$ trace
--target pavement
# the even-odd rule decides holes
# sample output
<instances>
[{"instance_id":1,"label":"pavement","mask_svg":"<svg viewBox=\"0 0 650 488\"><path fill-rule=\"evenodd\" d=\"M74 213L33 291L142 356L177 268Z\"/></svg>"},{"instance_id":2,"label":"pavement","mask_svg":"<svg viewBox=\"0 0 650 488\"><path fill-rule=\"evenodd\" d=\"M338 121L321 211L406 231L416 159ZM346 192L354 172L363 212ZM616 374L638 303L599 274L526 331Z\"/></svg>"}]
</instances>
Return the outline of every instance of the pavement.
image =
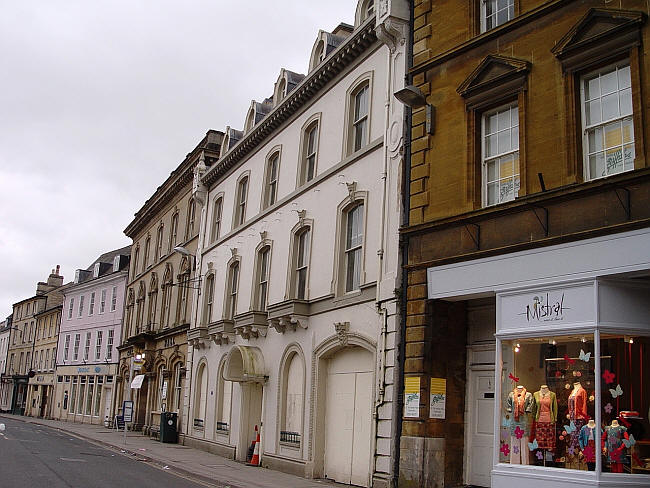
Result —
<instances>
[{"instance_id":1,"label":"pavement","mask_svg":"<svg viewBox=\"0 0 650 488\"><path fill-rule=\"evenodd\" d=\"M52 428L109 448L140 461L145 461L162 469L169 470L187 478L196 480L208 485L226 488L330 488L346 486L326 480L311 480L259 467L250 466L200 450L178 444L162 443L145 436L138 432L127 431L125 442L124 432L106 428L102 426L36 418L0 413L0 420L6 418Z\"/></svg>"}]
</instances>

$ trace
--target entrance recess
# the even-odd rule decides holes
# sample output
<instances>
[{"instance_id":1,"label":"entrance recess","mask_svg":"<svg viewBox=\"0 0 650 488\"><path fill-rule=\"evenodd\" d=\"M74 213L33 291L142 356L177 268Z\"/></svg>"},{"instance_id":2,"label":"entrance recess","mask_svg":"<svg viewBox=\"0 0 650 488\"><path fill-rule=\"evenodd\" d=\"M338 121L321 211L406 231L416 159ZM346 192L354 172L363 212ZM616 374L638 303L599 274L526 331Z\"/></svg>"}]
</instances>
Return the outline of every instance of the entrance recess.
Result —
<instances>
[{"instance_id":1,"label":"entrance recess","mask_svg":"<svg viewBox=\"0 0 650 488\"><path fill-rule=\"evenodd\" d=\"M324 476L341 483L368 487L368 475L370 468L372 391L373 393L373 371L374 361L372 353L359 347L350 347L339 352L328 360L326 394Z\"/></svg>"},{"instance_id":2,"label":"entrance recess","mask_svg":"<svg viewBox=\"0 0 650 488\"><path fill-rule=\"evenodd\" d=\"M468 483L475 486L490 487L490 474L493 460L495 391L494 387L495 379L494 369L482 370L470 370L468 379L469 409L467 458L468 468Z\"/></svg>"}]
</instances>

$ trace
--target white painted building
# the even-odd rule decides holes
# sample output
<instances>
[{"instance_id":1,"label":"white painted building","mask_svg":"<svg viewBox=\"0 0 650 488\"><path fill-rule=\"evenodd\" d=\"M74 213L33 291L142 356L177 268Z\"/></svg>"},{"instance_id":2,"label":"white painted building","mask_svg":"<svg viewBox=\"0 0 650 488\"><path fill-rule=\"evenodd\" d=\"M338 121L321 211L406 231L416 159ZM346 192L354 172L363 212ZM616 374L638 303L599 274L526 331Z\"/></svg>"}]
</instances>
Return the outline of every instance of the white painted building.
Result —
<instances>
[{"instance_id":1,"label":"white painted building","mask_svg":"<svg viewBox=\"0 0 650 488\"><path fill-rule=\"evenodd\" d=\"M324 478L361 486L388 486L392 472L391 449L395 423L393 379L398 311L396 290L400 285L400 260L398 242L401 202L400 185L403 107L392 94L403 87L408 16L408 2L358 2L354 27L342 23L330 33L319 31L306 76L281 69L272 98L251 104L243 132L227 128L219 161L208 169L201 163L196 170L194 197L201 209L201 229L196 264L202 284L194 299L191 327L188 333L188 375L183 442L245 462L257 425L261 435L261 464L307 477Z\"/></svg>"}]
</instances>

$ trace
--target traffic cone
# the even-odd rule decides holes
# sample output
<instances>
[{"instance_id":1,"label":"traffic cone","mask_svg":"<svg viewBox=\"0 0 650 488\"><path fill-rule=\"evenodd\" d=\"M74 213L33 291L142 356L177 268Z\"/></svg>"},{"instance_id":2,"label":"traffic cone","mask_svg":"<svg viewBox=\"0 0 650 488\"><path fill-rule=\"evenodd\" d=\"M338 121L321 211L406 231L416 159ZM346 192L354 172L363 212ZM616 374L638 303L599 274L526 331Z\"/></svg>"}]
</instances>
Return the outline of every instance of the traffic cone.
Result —
<instances>
[{"instance_id":1,"label":"traffic cone","mask_svg":"<svg viewBox=\"0 0 650 488\"><path fill-rule=\"evenodd\" d=\"M260 442L260 435L256 425L255 429L257 434L256 437L254 450L252 459L251 460L250 464L254 466L259 466L260 462L259 456Z\"/></svg>"}]
</instances>

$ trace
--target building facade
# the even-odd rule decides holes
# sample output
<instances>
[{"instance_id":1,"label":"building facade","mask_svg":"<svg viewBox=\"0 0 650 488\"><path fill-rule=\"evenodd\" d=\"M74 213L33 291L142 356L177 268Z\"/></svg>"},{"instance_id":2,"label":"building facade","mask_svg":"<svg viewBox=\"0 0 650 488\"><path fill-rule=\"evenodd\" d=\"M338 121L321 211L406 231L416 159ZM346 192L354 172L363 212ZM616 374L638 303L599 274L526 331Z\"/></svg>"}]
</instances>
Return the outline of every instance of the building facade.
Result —
<instances>
[{"instance_id":1,"label":"building facade","mask_svg":"<svg viewBox=\"0 0 650 488\"><path fill-rule=\"evenodd\" d=\"M401 203L399 174L402 162L403 107L392 94L403 87L408 17L408 2L359 1L353 26L341 24L331 32L320 31L314 44L306 76L281 69L271 98L251 104L243 131L226 129L219 161L208 169L200 165L194 195L201 224L197 252L197 273L200 281L188 336L189 408L184 414L184 443L245 462L259 428L261 465L307 477L324 478L361 486L390 486L396 418L393 382L399 312L395 290L400 286L398 237Z\"/></svg>"},{"instance_id":2,"label":"building facade","mask_svg":"<svg viewBox=\"0 0 650 488\"><path fill-rule=\"evenodd\" d=\"M101 255L88 268L76 270L74 282L66 287L63 303L57 312L60 325L58 340L55 344L56 373L52 375L55 386L49 411L52 418L74 422L109 425L114 417L115 388L119 356L117 348L121 339L126 282L129 270L130 245Z\"/></svg>"},{"instance_id":3,"label":"building facade","mask_svg":"<svg viewBox=\"0 0 650 488\"><path fill-rule=\"evenodd\" d=\"M409 80L426 98L410 113L410 161L405 180L410 198L408 221L401 233L408 248L405 334L404 393L405 408L401 434L400 479L401 486L447 487L464 485L505 487L650 486L648 455L650 390L645 376L649 358L650 234L650 172L648 165L647 89L649 81L647 3L642 1L494 1L468 2L413 2L413 41ZM437 114L433 124L427 124L427 114Z\"/></svg>"},{"instance_id":4,"label":"building facade","mask_svg":"<svg viewBox=\"0 0 650 488\"><path fill-rule=\"evenodd\" d=\"M125 307L118 377L116 408L119 413L125 400L134 400L134 429L156 434L159 430L161 410L175 412L181 417L183 411L187 353L187 332L190 322L192 293L195 286L195 265L193 256L196 252L200 216L192 196L194 169L198 164L211 165L219 156L222 132L209 131L206 135L139 210L124 232L133 241ZM135 374L145 375L142 387L136 390L129 388ZM174 250L179 246L182 253ZM184 428L181 421L178 428Z\"/></svg>"},{"instance_id":5,"label":"building facade","mask_svg":"<svg viewBox=\"0 0 650 488\"><path fill-rule=\"evenodd\" d=\"M7 374L10 380L11 398L11 412L15 414L24 415L27 404L27 398L29 378L34 375L34 352L37 315L46 309L49 296L54 301L58 300L56 289L62 286L64 277L59 274L59 266L53 269L46 282L38 282L36 289L36 294L13 305L12 333L8 349L8 364Z\"/></svg>"},{"instance_id":6,"label":"building facade","mask_svg":"<svg viewBox=\"0 0 650 488\"><path fill-rule=\"evenodd\" d=\"M6 375L9 343L11 339L11 321L12 317L11 316L1 322L0 323L0 411L5 412L10 411L11 406L10 381Z\"/></svg>"},{"instance_id":7,"label":"building facade","mask_svg":"<svg viewBox=\"0 0 650 488\"><path fill-rule=\"evenodd\" d=\"M57 343L61 318L63 295L67 286L63 285L46 294L47 300L45 310L35 314L36 326L33 341L33 357L32 370L35 374L29 378L25 411L25 415L36 417L51 417L54 392L55 367Z\"/></svg>"}]
</instances>

